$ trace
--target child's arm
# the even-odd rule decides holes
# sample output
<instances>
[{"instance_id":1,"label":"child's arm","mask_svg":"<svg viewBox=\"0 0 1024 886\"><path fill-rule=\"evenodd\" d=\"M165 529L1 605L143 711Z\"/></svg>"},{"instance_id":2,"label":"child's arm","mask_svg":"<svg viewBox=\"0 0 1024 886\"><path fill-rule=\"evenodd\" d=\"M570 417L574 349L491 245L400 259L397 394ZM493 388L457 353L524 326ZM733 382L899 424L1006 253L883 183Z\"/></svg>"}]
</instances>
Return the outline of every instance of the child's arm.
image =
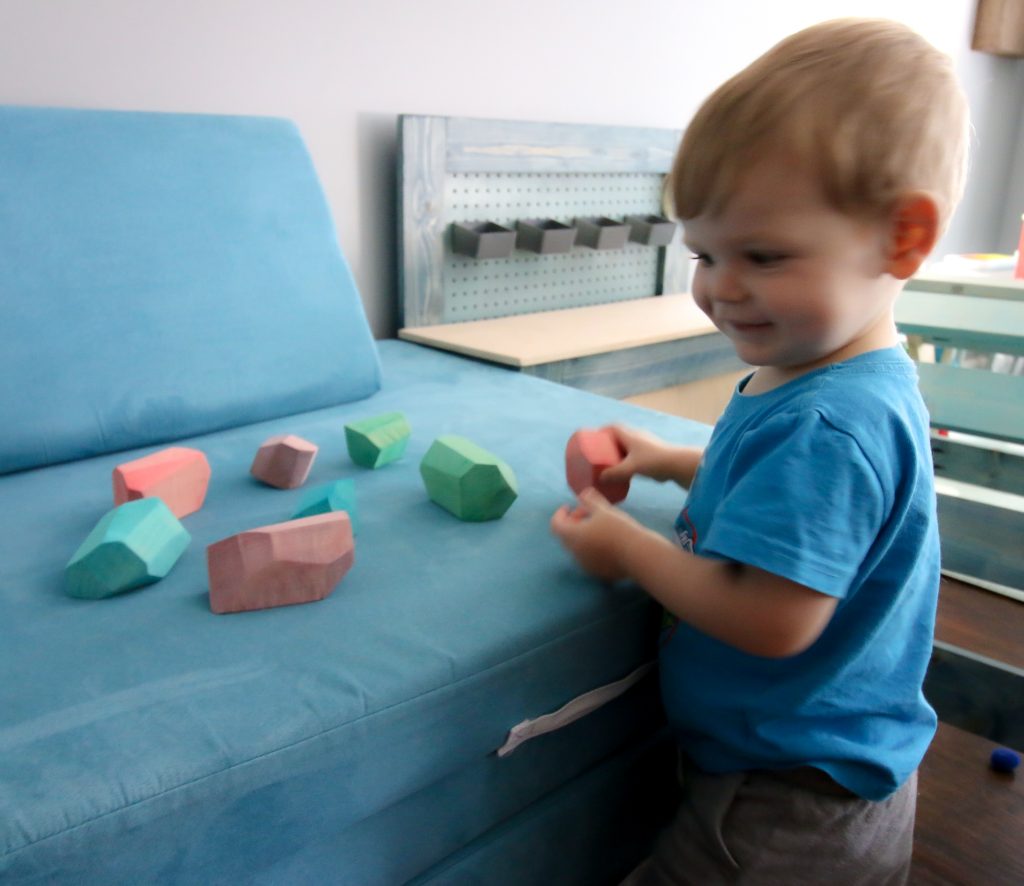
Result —
<instances>
[{"instance_id":1,"label":"child's arm","mask_svg":"<svg viewBox=\"0 0 1024 886\"><path fill-rule=\"evenodd\" d=\"M637 474L649 477L660 482L671 480L686 488L691 485L703 452L702 448L673 446L648 433L620 425L612 425L607 428L613 433L626 455L619 464L605 469L600 476L609 482L627 481Z\"/></svg>"},{"instance_id":2,"label":"child's arm","mask_svg":"<svg viewBox=\"0 0 1024 886\"><path fill-rule=\"evenodd\" d=\"M753 655L779 658L794 655L809 647L827 626L838 600L761 569L742 564L711 559L688 553L661 536L649 530L612 505L592 488L580 494L580 507L572 512L565 506L552 516L552 530L588 573L605 580L632 579L673 614L712 637Z\"/></svg>"}]
</instances>

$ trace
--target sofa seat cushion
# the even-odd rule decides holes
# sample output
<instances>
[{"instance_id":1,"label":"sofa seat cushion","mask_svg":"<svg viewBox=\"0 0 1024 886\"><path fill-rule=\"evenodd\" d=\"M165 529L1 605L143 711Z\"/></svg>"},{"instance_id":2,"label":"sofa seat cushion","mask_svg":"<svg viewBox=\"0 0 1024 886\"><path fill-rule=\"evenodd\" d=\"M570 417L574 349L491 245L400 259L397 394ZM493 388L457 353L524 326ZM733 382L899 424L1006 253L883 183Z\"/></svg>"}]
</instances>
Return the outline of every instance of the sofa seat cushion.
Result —
<instances>
[{"instance_id":1,"label":"sofa seat cushion","mask_svg":"<svg viewBox=\"0 0 1024 886\"><path fill-rule=\"evenodd\" d=\"M379 367L372 337L309 155L292 122L268 118L0 107L0 275L4 335L0 360L0 474L190 436L370 396L379 387Z\"/></svg>"},{"instance_id":2,"label":"sofa seat cushion","mask_svg":"<svg viewBox=\"0 0 1024 886\"><path fill-rule=\"evenodd\" d=\"M606 588L581 574L548 531L550 514L570 497L564 474L564 445L574 429L615 420L637 424L682 443L703 443L709 430L701 425L412 345L381 341L384 387L370 399L188 439L209 458L213 473L205 506L182 520L194 540L166 580L102 602L71 599L62 588L63 565L111 502L111 473L116 464L152 450L139 450L26 471L0 478L0 532L6 553L0 563L0 671L0 879L27 880L72 872L79 882L101 881L106 848L149 828L180 837L180 845L158 851L170 880L188 861L190 822L202 810L218 810L209 827L230 849L208 873L236 878L273 861L260 857L257 823L296 843L321 838L324 826L339 832L494 754L514 724L551 712L586 691L621 678L653 657L658 611L637 588ZM354 566L330 598L311 604L220 616L208 610L205 546L241 530L287 519L305 491L267 488L247 473L255 450L267 436L295 432L321 447L306 486L348 477L355 480L360 520ZM464 524L428 500L417 467L432 440L445 433L465 436L506 460L517 475L521 495L502 519ZM413 428L404 458L378 471L355 467L346 455L344 423L389 411L403 412ZM683 496L678 489L638 480L623 506L644 522L668 533Z\"/></svg>"}]
</instances>

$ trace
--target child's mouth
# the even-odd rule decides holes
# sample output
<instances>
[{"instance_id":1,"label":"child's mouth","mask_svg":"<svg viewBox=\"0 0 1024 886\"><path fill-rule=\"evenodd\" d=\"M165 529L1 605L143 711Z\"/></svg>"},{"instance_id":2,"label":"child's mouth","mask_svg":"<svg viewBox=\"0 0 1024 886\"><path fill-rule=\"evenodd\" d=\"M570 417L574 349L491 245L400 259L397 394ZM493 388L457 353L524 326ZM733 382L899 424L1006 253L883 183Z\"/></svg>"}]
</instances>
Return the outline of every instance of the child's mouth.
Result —
<instances>
[{"instance_id":1,"label":"child's mouth","mask_svg":"<svg viewBox=\"0 0 1024 886\"><path fill-rule=\"evenodd\" d=\"M764 332L770 329L772 324L768 322L752 323L746 323L730 322L728 325L741 334L756 334Z\"/></svg>"}]
</instances>

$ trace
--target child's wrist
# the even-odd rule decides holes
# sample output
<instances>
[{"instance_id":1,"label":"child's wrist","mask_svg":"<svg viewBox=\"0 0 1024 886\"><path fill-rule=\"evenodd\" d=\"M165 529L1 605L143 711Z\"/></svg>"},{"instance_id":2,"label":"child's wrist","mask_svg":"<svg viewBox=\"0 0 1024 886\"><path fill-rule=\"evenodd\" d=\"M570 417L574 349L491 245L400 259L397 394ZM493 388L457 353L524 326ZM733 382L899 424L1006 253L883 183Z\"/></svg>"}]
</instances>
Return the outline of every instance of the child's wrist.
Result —
<instances>
[{"instance_id":1,"label":"child's wrist","mask_svg":"<svg viewBox=\"0 0 1024 886\"><path fill-rule=\"evenodd\" d=\"M613 553L616 564L620 571L628 577L635 580L640 572L643 558L650 549L650 540L660 538L657 533L638 523L631 523L624 532L618 533L613 543Z\"/></svg>"},{"instance_id":2,"label":"child's wrist","mask_svg":"<svg viewBox=\"0 0 1024 886\"><path fill-rule=\"evenodd\" d=\"M665 446L658 456L652 467L651 477L659 482L665 482L678 479L682 467L685 463L687 451L685 447L677 447Z\"/></svg>"}]
</instances>

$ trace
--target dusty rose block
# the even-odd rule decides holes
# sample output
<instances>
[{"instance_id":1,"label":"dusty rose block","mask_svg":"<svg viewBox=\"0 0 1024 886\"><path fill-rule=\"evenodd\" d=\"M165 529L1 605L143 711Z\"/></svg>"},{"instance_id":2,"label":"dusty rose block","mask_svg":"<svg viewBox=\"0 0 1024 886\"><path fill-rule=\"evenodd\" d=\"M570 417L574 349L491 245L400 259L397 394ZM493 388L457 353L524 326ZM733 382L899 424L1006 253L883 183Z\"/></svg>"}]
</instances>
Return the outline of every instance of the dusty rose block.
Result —
<instances>
[{"instance_id":1,"label":"dusty rose block","mask_svg":"<svg viewBox=\"0 0 1024 886\"><path fill-rule=\"evenodd\" d=\"M198 450L184 447L171 447L152 454L117 466L112 473L114 506L142 498L161 498L175 516L180 518L201 508L207 493L211 470L205 454Z\"/></svg>"},{"instance_id":2,"label":"dusty rose block","mask_svg":"<svg viewBox=\"0 0 1024 886\"><path fill-rule=\"evenodd\" d=\"M255 457L250 470L253 475L268 485L283 489L296 488L304 483L309 473L318 450L316 445L295 435L279 435L267 439L260 447Z\"/></svg>"},{"instance_id":3,"label":"dusty rose block","mask_svg":"<svg viewBox=\"0 0 1024 886\"><path fill-rule=\"evenodd\" d=\"M613 503L622 501L629 492L629 480L606 484L601 481L601 474L607 468L619 463L625 455L611 429L603 428L597 430L581 429L571 436L565 449L567 483L577 494L587 487L594 487Z\"/></svg>"},{"instance_id":4,"label":"dusty rose block","mask_svg":"<svg viewBox=\"0 0 1024 886\"><path fill-rule=\"evenodd\" d=\"M321 600L331 593L354 563L354 544L350 518L347 513L338 511L252 529L214 543L207 548L207 557L211 610L216 613L238 612Z\"/></svg>"}]
</instances>

